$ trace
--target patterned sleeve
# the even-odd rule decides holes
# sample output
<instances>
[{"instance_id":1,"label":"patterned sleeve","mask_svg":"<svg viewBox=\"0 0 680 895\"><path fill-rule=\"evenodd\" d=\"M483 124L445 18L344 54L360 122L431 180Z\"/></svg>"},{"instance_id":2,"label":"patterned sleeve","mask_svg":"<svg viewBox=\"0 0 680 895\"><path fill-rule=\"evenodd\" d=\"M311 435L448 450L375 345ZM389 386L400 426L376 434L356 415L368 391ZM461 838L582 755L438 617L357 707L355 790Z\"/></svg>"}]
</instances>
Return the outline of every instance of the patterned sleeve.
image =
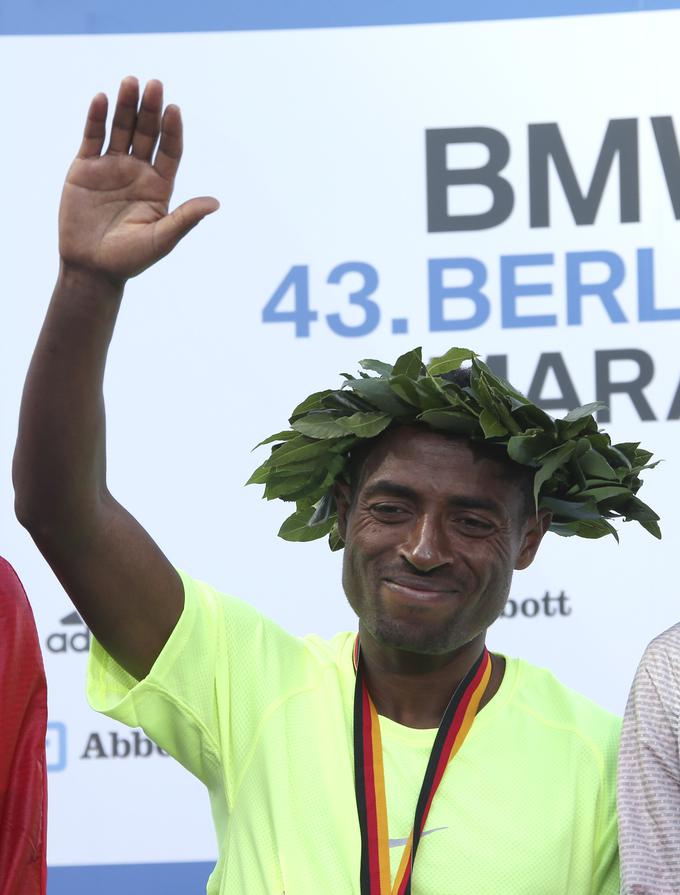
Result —
<instances>
[{"instance_id":1,"label":"patterned sleeve","mask_svg":"<svg viewBox=\"0 0 680 895\"><path fill-rule=\"evenodd\" d=\"M677 895L680 891L680 765L678 741L680 709L680 624L651 642L641 661L630 693L624 720L619 765L618 801L623 895Z\"/></svg>"}]
</instances>

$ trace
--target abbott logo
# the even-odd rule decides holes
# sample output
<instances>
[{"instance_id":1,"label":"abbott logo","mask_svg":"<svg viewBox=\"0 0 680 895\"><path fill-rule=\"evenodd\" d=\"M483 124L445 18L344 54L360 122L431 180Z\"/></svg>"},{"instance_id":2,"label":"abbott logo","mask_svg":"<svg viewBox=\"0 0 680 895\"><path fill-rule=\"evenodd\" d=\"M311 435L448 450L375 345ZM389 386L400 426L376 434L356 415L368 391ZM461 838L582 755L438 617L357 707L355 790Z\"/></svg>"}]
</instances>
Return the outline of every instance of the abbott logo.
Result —
<instances>
[{"instance_id":1,"label":"abbott logo","mask_svg":"<svg viewBox=\"0 0 680 895\"><path fill-rule=\"evenodd\" d=\"M45 642L49 652L55 654L64 654L69 652L88 653L90 646L90 632L77 612L74 611L59 620L64 629L50 634Z\"/></svg>"},{"instance_id":2,"label":"abbott logo","mask_svg":"<svg viewBox=\"0 0 680 895\"><path fill-rule=\"evenodd\" d=\"M67 762L67 730L65 725L60 722L48 722L45 742L46 756L46 766L48 772L60 772L65 770Z\"/></svg>"},{"instance_id":3,"label":"abbott logo","mask_svg":"<svg viewBox=\"0 0 680 895\"><path fill-rule=\"evenodd\" d=\"M133 730L127 736L116 731L109 731L106 735L94 731L89 735L80 759L142 759L156 756L167 757L168 753L163 750L147 737L137 730Z\"/></svg>"},{"instance_id":4,"label":"abbott logo","mask_svg":"<svg viewBox=\"0 0 680 895\"><path fill-rule=\"evenodd\" d=\"M563 590L558 595L553 595L547 590L541 598L528 597L523 600L509 598L500 617L500 619L510 619L522 617L527 618L534 618L538 616L551 617L568 616L572 614L572 609L569 605L569 598Z\"/></svg>"}]
</instances>

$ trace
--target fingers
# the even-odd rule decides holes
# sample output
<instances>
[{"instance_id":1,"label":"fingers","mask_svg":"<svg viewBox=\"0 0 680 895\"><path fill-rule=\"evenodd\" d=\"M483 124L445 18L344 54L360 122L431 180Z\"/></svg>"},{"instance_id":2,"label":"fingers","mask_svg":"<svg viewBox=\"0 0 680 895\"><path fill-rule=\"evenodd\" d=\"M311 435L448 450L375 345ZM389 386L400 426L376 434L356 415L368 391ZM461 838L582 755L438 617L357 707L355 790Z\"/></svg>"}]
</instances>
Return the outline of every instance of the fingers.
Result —
<instances>
[{"instance_id":1,"label":"fingers","mask_svg":"<svg viewBox=\"0 0 680 895\"><path fill-rule=\"evenodd\" d=\"M161 82L157 80L151 80L146 85L137 117L132 142L132 154L136 157L146 161L150 161L160 132L161 122L161 115L163 100L163 88Z\"/></svg>"},{"instance_id":2,"label":"fingers","mask_svg":"<svg viewBox=\"0 0 680 895\"><path fill-rule=\"evenodd\" d=\"M89 108L81 144L77 156L82 159L99 156L101 153L105 137L108 100L104 93L99 93L92 100Z\"/></svg>"},{"instance_id":3,"label":"fingers","mask_svg":"<svg viewBox=\"0 0 680 895\"><path fill-rule=\"evenodd\" d=\"M147 83L139 108L139 83L135 77L127 77L121 82L114 113L107 154L129 154L143 161L150 161L160 135L160 142L154 163L157 173L169 182L174 180L182 154L182 123L179 108L173 104L167 107L161 117L163 102L163 88L160 81L152 80ZM104 141L107 107L105 94L98 94L93 100L90 107L83 140L78 154L81 159L100 155Z\"/></svg>"},{"instance_id":4,"label":"fingers","mask_svg":"<svg viewBox=\"0 0 680 895\"><path fill-rule=\"evenodd\" d=\"M157 222L154 236L154 240L160 257L170 252L181 239L206 216L219 208L219 201L212 197L200 197L189 200L176 208L173 212Z\"/></svg>"},{"instance_id":5,"label":"fingers","mask_svg":"<svg viewBox=\"0 0 680 895\"><path fill-rule=\"evenodd\" d=\"M183 140L183 132L181 114L178 105L169 105L165 110L162 121L160 142L154 165L157 172L165 179L170 181L174 180L182 154Z\"/></svg>"},{"instance_id":6,"label":"fingers","mask_svg":"<svg viewBox=\"0 0 680 895\"><path fill-rule=\"evenodd\" d=\"M139 99L139 85L137 79L133 77L127 77L121 82L112 124L110 140L107 152L111 154L128 154L131 145L137 119L137 110Z\"/></svg>"}]
</instances>

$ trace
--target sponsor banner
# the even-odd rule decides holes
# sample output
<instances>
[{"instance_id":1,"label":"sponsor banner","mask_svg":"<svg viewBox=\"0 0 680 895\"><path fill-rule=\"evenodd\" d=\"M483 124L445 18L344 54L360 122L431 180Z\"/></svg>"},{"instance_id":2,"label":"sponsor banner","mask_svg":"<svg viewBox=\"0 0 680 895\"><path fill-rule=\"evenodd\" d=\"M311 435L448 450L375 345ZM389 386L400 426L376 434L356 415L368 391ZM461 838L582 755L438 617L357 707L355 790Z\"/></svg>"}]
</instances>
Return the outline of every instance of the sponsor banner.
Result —
<instances>
[{"instance_id":1,"label":"sponsor banner","mask_svg":"<svg viewBox=\"0 0 680 895\"><path fill-rule=\"evenodd\" d=\"M58 629L51 632L47 637L44 644L44 648L50 655L64 655L76 653L88 653L90 646L91 636L82 619L77 612L73 611L62 617L59 621Z\"/></svg>"},{"instance_id":2,"label":"sponsor banner","mask_svg":"<svg viewBox=\"0 0 680 895\"><path fill-rule=\"evenodd\" d=\"M376 1L346 0L341 5L327 6L308 0L282 5L273 0L261 0L256 4L243 0L233 0L228 5L216 0L205 0L190 7L177 3L150 2L140 7L132 0L80 0L57 10L33 0L22 2L16 0L4 9L0 21L0 34L71 34L266 30L412 24L616 13L672 9L679 5L677 0L479 0L475 3L450 3L445 0L422 0L417 4L409 0L393 0L388 4Z\"/></svg>"},{"instance_id":3,"label":"sponsor banner","mask_svg":"<svg viewBox=\"0 0 680 895\"><path fill-rule=\"evenodd\" d=\"M363 357L391 360L419 344L429 358L456 344L469 346L554 415L597 398L609 405L598 414L616 441L640 441L664 461L649 477L642 496L662 515L662 542L631 525L621 525L621 543L547 537L534 566L516 576L506 610L490 632L490 647L549 667L568 684L620 713L639 654L650 637L676 621L672 546L680 533L677 431L680 418L680 254L680 164L674 42L680 11L348 29L1 38L0 73L9 84L5 114L22 132L0 146L3 191L6 300L0 311L5 340L0 366L4 426L0 462L9 469L23 378L56 273L56 218L61 182L79 141L87 102L99 89L114 93L121 75L159 76L185 113L187 141L175 199L214 193L223 205L165 260L129 285L106 375L109 477L112 493L137 516L177 566L251 602L292 632L327 635L356 626L340 587L341 558L323 543L287 544L275 537L288 508L262 501L259 489L241 487L265 453L249 451L261 438L283 427L292 407L308 393L333 385ZM34 606L49 680L50 862L55 867L213 861L216 850L205 789L144 736L90 712L83 695L89 633L13 515L9 480L0 481L3 551L17 568ZM598 673L582 664L582 655L597 655Z\"/></svg>"},{"instance_id":4,"label":"sponsor banner","mask_svg":"<svg viewBox=\"0 0 680 895\"><path fill-rule=\"evenodd\" d=\"M166 895L185 895L185 893L199 893L203 891L213 866L211 862L111 865L101 865L74 867L50 867L48 874L48 895L73 895L80 892L90 892L96 889L98 895L119 895L124 892L128 895L148 895L152 892L162 892Z\"/></svg>"}]
</instances>

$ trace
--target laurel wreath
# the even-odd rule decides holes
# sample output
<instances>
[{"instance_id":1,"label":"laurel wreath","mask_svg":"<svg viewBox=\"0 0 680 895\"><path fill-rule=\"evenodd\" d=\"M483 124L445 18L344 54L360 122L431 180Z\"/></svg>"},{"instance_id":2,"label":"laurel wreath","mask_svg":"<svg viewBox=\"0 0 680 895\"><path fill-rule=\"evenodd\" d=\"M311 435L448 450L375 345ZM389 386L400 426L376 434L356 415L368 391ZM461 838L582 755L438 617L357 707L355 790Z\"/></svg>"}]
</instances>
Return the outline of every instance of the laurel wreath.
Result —
<instances>
[{"instance_id":1,"label":"laurel wreath","mask_svg":"<svg viewBox=\"0 0 680 895\"><path fill-rule=\"evenodd\" d=\"M342 388L313 393L294 409L289 421L291 428L272 435L256 445L272 444L270 455L255 471L246 484L264 484L264 498L295 502L297 510L280 526L279 537L291 541L311 541L327 535L333 551L345 546L338 530L333 484L338 476L348 477L349 453L360 443L378 436L392 425L419 423L446 434L505 446L509 459L534 469L534 499L536 507L552 511L551 531L564 536L598 538L611 533L618 542L618 534L609 519L633 520L660 539L659 516L636 496L642 482L638 474L657 465L649 462L653 455L636 443L612 444L609 436L598 428L593 414L602 404L597 402L573 409L561 419L556 420L491 371L471 349L455 348L423 365L420 347L402 355L393 365L371 359L360 361L361 370L356 377L344 372ZM470 385L464 388L442 377L471 360Z\"/></svg>"}]
</instances>

